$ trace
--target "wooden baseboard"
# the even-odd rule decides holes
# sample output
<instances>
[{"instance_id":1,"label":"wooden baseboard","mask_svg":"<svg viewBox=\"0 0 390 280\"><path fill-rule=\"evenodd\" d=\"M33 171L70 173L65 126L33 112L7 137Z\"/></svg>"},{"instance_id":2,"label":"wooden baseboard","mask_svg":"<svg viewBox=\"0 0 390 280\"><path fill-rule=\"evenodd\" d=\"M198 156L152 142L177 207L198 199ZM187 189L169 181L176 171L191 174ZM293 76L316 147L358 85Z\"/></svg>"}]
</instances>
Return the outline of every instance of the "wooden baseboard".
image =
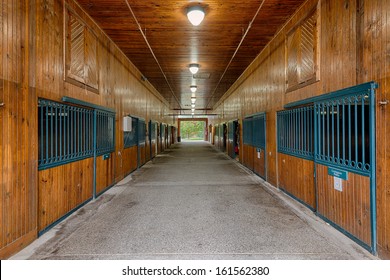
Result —
<instances>
[{"instance_id":1,"label":"wooden baseboard","mask_svg":"<svg viewBox=\"0 0 390 280\"><path fill-rule=\"evenodd\" d=\"M4 260L10 257L14 254L18 252L27 246L35 240L37 239L38 234L37 229L35 229L31 231L30 232L4 247L0 249L0 259Z\"/></svg>"}]
</instances>

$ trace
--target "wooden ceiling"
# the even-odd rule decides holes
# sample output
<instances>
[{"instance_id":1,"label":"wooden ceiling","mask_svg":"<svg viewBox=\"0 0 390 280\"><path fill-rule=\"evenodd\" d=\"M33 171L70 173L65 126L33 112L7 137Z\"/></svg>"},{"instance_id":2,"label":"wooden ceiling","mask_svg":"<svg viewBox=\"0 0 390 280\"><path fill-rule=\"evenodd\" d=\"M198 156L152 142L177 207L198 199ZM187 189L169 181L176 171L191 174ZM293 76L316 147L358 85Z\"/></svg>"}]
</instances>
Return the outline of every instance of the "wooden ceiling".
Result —
<instances>
[{"instance_id":1,"label":"wooden ceiling","mask_svg":"<svg viewBox=\"0 0 390 280\"><path fill-rule=\"evenodd\" d=\"M250 0L244 1L222 0L189 1L169 0L77 0L83 8L121 49L141 72L146 79L153 85L170 104L171 109L181 110L182 113L188 113L191 108L191 99L190 85L197 85L196 100L196 113L206 113L205 109L212 109L215 104L244 71L284 24L305 0ZM192 26L186 16L187 8L196 5L204 8L206 14L203 22L198 26ZM194 77L188 70L189 63L197 63L201 66L198 75Z\"/></svg>"}]
</instances>

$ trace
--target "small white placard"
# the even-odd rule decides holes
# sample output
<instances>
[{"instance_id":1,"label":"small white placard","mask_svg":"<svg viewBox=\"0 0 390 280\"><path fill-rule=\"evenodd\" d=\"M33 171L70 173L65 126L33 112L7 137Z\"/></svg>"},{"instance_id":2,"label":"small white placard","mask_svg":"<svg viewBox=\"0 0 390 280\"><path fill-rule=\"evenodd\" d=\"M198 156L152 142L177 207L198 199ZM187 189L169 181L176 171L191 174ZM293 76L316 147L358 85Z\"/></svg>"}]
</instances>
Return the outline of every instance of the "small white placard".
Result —
<instances>
[{"instance_id":1,"label":"small white placard","mask_svg":"<svg viewBox=\"0 0 390 280\"><path fill-rule=\"evenodd\" d=\"M334 177L334 189L338 191L342 192L342 179L337 177Z\"/></svg>"},{"instance_id":2,"label":"small white placard","mask_svg":"<svg viewBox=\"0 0 390 280\"><path fill-rule=\"evenodd\" d=\"M261 154L258 150L257 154L257 158L260 159L261 158Z\"/></svg>"}]
</instances>

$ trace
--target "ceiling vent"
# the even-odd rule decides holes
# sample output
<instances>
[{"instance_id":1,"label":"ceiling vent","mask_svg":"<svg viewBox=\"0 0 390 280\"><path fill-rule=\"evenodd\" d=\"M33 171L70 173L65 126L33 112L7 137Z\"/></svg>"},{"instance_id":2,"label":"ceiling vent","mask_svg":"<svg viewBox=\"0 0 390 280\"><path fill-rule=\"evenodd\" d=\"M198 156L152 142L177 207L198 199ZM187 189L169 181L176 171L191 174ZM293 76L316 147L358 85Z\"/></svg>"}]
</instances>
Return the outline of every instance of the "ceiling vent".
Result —
<instances>
[{"instance_id":1,"label":"ceiling vent","mask_svg":"<svg viewBox=\"0 0 390 280\"><path fill-rule=\"evenodd\" d=\"M194 74L193 77L195 79L209 79L210 77L210 73L196 73L198 74Z\"/></svg>"}]
</instances>

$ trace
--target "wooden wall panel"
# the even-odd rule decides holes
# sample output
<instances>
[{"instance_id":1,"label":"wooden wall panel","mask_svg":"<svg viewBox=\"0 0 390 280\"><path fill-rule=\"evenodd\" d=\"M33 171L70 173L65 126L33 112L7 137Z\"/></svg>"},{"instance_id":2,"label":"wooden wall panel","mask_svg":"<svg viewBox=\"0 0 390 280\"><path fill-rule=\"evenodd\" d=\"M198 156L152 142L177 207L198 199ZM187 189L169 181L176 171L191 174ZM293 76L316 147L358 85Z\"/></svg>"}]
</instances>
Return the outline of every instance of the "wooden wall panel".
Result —
<instances>
[{"instance_id":1,"label":"wooden wall panel","mask_svg":"<svg viewBox=\"0 0 390 280\"><path fill-rule=\"evenodd\" d=\"M93 191L93 158L89 158L83 160L40 171L38 175L39 184L38 195L38 230L41 231L65 215L73 209L85 202L92 197Z\"/></svg>"},{"instance_id":2,"label":"wooden wall panel","mask_svg":"<svg viewBox=\"0 0 390 280\"><path fill-rule=\"evenodd\" d=\"M314 165L313 161L303 159L280 153L278 155L278 169L279 187L285 191L298 199L313 209L317 208L316 207L315 189L314 174Z\"/></svg>"},{"instance_id":3,"label":"wooden wall panel","mask_svg":"<svg viewBox=\"0 0 390 280\"><path fill-rule=\"evenodd\" d=\"M390 153L389 137L390 129L390 109L389 105L379 105L379 101L383 101L390 100L390 56L388 55L390 51L390 28L389 24L390 20L390 0L359 0L358 3L359 12L357 21L359 25L358 34L360 40L357 46L358 60L358 76L357 78L359 83L372 80L378 82L379 86L376 93L377 105L376 115L377 163L377 229L378 247L379 255L384 258L390 259Z\"/></svg>"},{"instance_id":4,"label":"wooden wall panel","mask_svg":"<svg viewBox=\"0 0 390 280\"><path fill-rule=\"evenodd\" d=\"M280 157L276 155L276 124L275 115L277 111L282 110L285 104L332 91L374 80L380 84L376 95L377 101L383 101L390 100L390 63L389 50L390 30L389 26L390 18L390 0L351 0L347 1L331 0L308 0L285 25L253 62L216 105L213 112L219 115L211 120L212 125L236 118L242 120L244 116L259 112L267 112L267 180L272 184L286 187L289 182L281 169ZM286 36L316 5L319 12L318 30L319 62L319 81L315 83L290 92L286 93L286 55L285 42ZM378 247L380 257L390 258L390 183L390 148L388 144L390 129L390 105L381 105L377 102L376 118L377 124L377 214ZM285 173L293 170L284 168ZM240 154L240 161L244 160Z\"/></svg>"},{"instance_id":5,"label":"wooden wall panel","mask_svg":"<svg viewBox=\"0 0 390 280\"><path fill-rule=\"evenodd\" d=\"M254 163L253 170L256 174L265 179L266 177L266 172L265 165L266 161L265 160L265 150L261 149L258 153L256 148L253 149L254 155L253 154L254 161L253 159Z\"/></svg>"},{"instance_id":6,"label":"wooden wall panel","mask_svg":"<svg viewBox=\"0 0 390 280\"><path fill-rule=\"evenodd\" d=\"M318 207L318 213L325 217L350 233L369 245L371 244L370 227L370 181L369 177L359 175L349 172L348 175L348 180L343 180L343 191L341 192L334 189L334 181L333 176L328 175L328 168L329 167L317 164L316 168L317 172Z\"/></svg>"},{"instance_id":7,"label":"wooden wall panel","mask_svg":"<svg viewBox=\"0 0 390 280\"><path fill-rule=\"evenodd\" d=\"M251 146L243 144L243 165L247 167L249 169L253 171L254 167L254 158L255 148Z\"/></svg>"},{"instance_id":8,"label":"wooden wall panel","mask_svg":"<svg viewBox=\"0 0 390 280\"><path fill-rule=\"evenodd\" d=\"M137 150L138 150L137 146L132 146L134 147L127 148L124 150L122 155L123 157L123 171L125 176L137 169Z\"/></svg>"},{"instance_id":9,"label":"wooden wall panel","mask_svg":"<svg viewBox=\"0 0 390 280\"><path fill-rule=\"evenodd\" d=\"M92 193L92 166L89 161L85 161L38 172L37 159L38 144L37 103L39 97L56 101L60 101L63 96L67 96L116 110L116 149L112 156L113 173L107 176L114 176L116 182L122 179L134 167L125 168L125 158L123 144L122 117L129 114L145 118L146 122L151 119L173 125L173 117L164 117L171 114L167 103L156 90L146 81L140 81L141 73L80 8L74 0L65 0L66 4L90 29L94 36L88 36L87 40L91 45L95 35L98 61L88 72L89 82L97 85L97 90L91 91L86 87L64 81L64 2L58 0L36 1L10 1L0 0L0 57L0 103L5 103L0 108L0 229L0 258L5 258L16 252L37 237L37 232L90 197ZM106 186L111 179L101 184ZM47 182L54 182L50 188Z\"/></svg>"},{"instance_id":10,"label":"wooden wall panel","mask_svg":"<svg viewBox=\"0 0 390 280\"><path fill-rule=\"evenodd\" d=\"M28 74L30 51L28 44L29 30L27 25L29 11L24 1L11 1L1 0L0 6L0 122L0 259L4 259L11 254L29 244L37 235L37 147L36 119L29 116L37 116L37 103L35 91L29 87L29 78Z\"/></svg>"},{"instance_id":11,"label":"wooden wall panel","mask_svg":"<svg viewBox=\"0 0 390 280\"><path fill-rule=\"evenodd\" d=\"M146 154L147 150L145 144L140 144L139 147L139 162L140 166L144 165L146 162Z\"/></svg>"},{"instance_id":12,"label":"wooden wall panel","mask_svg":"<svg viewBox=\"0 0 390 280\"><path fill-rule=\"evenodd\" d=\"M112 186L114 183L114 162L113 153L110 153L110 158L106 159L103 158L103 156L98 156L96 160L96 194L100 194L102 192L108 187Z\"/></svg>"}]
</instances>

